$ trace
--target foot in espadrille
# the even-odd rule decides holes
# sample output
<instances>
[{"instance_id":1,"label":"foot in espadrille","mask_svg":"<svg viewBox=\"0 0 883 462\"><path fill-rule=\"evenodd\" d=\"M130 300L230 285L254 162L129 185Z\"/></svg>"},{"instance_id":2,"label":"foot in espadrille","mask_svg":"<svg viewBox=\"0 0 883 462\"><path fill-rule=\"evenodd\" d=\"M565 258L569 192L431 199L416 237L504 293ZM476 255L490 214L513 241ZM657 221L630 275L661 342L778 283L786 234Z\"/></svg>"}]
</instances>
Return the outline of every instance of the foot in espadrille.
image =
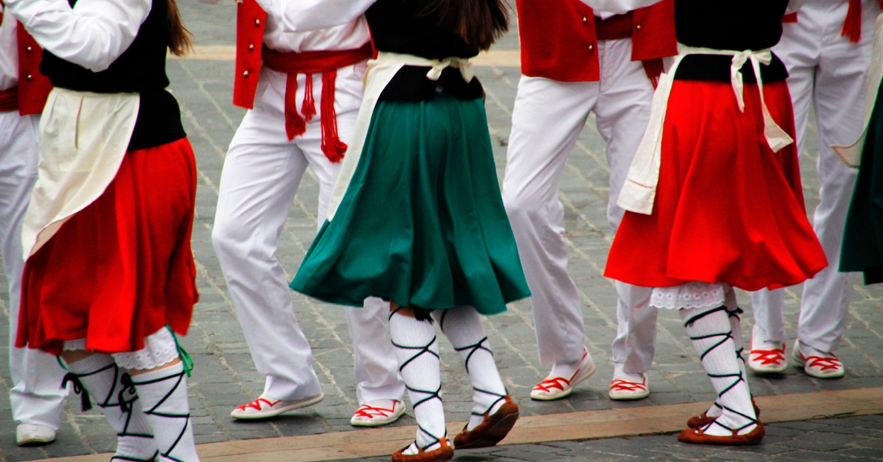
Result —
<instances>
[{"instance_id":1,"label":"foot in espadrille","mask_svg":"<svg viewBox=\"0 0 883 462\"><path fill-rule=\"evenodd\" d=\"M755 325L753 329L748 363L749 368L758 373L779 373L784 371L787 367L787 358L785 354L786 343L783 340L778 342L763 338L764 336L761 332L759 326Z\"/></svg>"},{"instance_id":2,"label":"foot in espadrille","mask_svg":"<svg viewBox=\"0 0 883 462\"><path fill-rule=\"evenodd\" d=\"M638 377L630 376L614 377L611 383L608 395L611 400L637 400L647 398L650 394L646 375L641 373Z\"/></svg>"},{"instance_id":3,"label":"foot in espadrille","mask_svg":"<svg viewBox=\"0 0 883 462\"><path fill-rule=\"evenodd\" d=\"M242 420L256 420L274 417L286 412L305 407L321 402L324 398L324 393L318 393L320 394L293 401L279 400L265 396L260 397L247 404L240 405L231 412L231 418Z\"/></svg>"},{"instance_id":4,"label":"foot in espadrille","mask_svg":"<svg viewBox=\"0 0 883 462\"><path fill-rule=\"evenodd\" d=\"M469 431L468 425L455 437L454 442L455 448L460 449L467 449L480 448L494 446L502 440L511 430L514 426L519 416L519 410L516 404L512 401L510 395L505 395L505 401L493 415L489 415L489 412L485 412L483 422Z\"/></svg>"},{"instance_id":5,"label":"foot in espadrille","mask_svg":"<svg viewBox=\"0 0 883 462\"><path fill-rule=\"evenodd\" d=\"M536 400L547 401L560 399L570 395L576 385L590 377L595 372L595 368L591 355L584 349L584 354L578 363L564 372L558 371L559 367L556 363L549 375L541 382L534 386L530 394L530 398Z\"/></svg>"},{"instance_id":6,"label":"foot in espadrille","mask_svg":"<svg viewBox=\"0 0 883 462\"><path fill-rule=\"evenodd\" d=\"M392 462L429 462L446 461L452 459L454 454L454 450L447 442L446 437L441 437L439 440L426 448L418 447L416 441L407 447L394 452L391 458ZM436 449L428 449L434 447Z\"/></svg>"},{"instance_id":7,"label":"foot in espadrille","mask_svg":"<svg viewBox=\"0 0 883 462\"><path fill-rule=\"evenodd\" d=\"M698 428L706 426L715 420L721 413L721 408L719 404L715 403L712 408L704 412L700 415L694 416L689 419L687 423L688 428ZM759 420L760 414L760 410L753 398L751 400L757 419ZM707 415L713 410L717 412L712 416Z\"/></svg>"},{"instance_id":8,"label":"foot in espadrille","mask_svg":"<svg viewBox=\"0 0 883 462\"><path fill-rule=\"evenodd\" d=\"M710 435L705 433L705 427L701 428L688 428L683 430L678 436L678 441L695 444L705 444L734 446L745 445L753 445L760 444L765 434L764 428L758 421L752 430L740 435L738 430L732 430L732 435L726 436Z\"/></svg>"},{"instance_id":9,"label":"foot in espadrille","mask_svg":"<svg viewBox=\"0 0 883 462\"><path fill-rule=\"evenodd\" d=\"M369 427L374 427L386 425L393 423L399 419L404 413L405 406L402 401L389 399L371 401L361 405L356 411L351 419L350 423L352 426Z\"/></svg>"},{"instance_id":10,"label":"foot in espadrille","mask_svg":"<svg viewBox=\"0 0 883 462\"><path fill-rule=\"evenodd\" d=\"M823 379L830 379L843 377L845 373L845 369L841 362L833 353L820 351L799 342L799 340L794 343L793 358L795 362L795 366L802 368L806 374L812 377Z\"/></svg>"}]
</instances>

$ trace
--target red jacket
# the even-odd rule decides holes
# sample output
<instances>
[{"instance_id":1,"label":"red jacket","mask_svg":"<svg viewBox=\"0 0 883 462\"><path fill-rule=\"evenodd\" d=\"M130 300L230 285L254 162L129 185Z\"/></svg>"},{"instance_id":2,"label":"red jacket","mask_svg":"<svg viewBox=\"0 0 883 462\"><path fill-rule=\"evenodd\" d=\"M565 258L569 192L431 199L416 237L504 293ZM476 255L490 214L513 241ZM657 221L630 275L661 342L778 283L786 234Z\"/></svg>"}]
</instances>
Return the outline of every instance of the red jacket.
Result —
<instances>
[{"instance_id":1,"label":"red jacket","mask_svg":"<svg viewBox=\"0 0 883 462\"><path fill-rule=\"evenodd\" d=\"M38 114L42 112L48 95L52 88L49 79L39 72L39 68L42 57L42 50L27 32L20 22L17 29L19 64L19 81L18 85L19 97L19 111L20 115Z\"/></svg>"},{"instance_id":2,"label":"red jacket","mask_svg":"<svg viewBox=\"0 0 883 462\"><path fill-rule=\"evenodd\" d=\"M261 58L263 39L267 14L254 0L245 0L237 4L236 57L235 66L235 74L233 94L233 104L247 109L252 109L261 66Z\"/></svg>"},{"instance_id":3,"label":"red jacket","mask_svg":"<svg viewBox=\"0 0 883 462\"><path fill-rule=\"evenodd\" d=\"M547 0L517 0L518 22L521 45L522 74L533 77L542 77L560 81L597 81L601 78L593 9L578 0L561 0L552 8ZM678 51L674 17L674 0L665 0L652 6L635 10L633 18L632 38L633 42L632 61L640 61L676 55Z\"/></svg>"}]
</instances>

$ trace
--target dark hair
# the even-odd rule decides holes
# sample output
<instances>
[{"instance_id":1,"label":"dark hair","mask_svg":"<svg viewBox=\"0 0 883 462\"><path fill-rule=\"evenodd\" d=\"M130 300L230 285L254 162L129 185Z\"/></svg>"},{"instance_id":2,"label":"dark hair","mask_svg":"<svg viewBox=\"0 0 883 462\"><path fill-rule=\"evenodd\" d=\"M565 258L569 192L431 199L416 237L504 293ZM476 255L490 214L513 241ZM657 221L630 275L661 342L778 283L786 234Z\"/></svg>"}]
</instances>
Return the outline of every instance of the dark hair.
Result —
<instances>
[{"instance_id":1,"label":"dark hair","mask_svg":"<svg viewBox=\"0 0 883 462\"><path fill-rule=\"evenodd\" d=\"M178 56L182 56L192 49L192 43L190 39L191 34L183 24L181 20L179 11L175 0L167 0L168 7L169 35L168 47L172 53Z\"/></svg>"},{"instance_id":2,"label":"dark hair","mask_svg":"<svg viewBox=\"0 0 883 462\"><path fill-rule=\"evenodd\" d=\"M467 45L483 50L488 49L495 40L508 30L509 10L504 0L431 0L424 13L437 15L442 26L449 27L464 40Z\"/></svg>"}]
</instances>

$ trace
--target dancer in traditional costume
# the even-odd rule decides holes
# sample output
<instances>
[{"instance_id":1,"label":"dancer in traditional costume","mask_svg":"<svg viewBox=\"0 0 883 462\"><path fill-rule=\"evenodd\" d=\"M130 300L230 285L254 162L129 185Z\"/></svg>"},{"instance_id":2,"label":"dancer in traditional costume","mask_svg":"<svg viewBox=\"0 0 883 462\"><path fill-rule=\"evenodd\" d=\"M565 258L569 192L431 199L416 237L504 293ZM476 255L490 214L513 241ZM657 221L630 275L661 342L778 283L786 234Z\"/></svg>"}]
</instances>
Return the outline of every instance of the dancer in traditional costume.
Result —
<instances>
[{"instance_id":1,"label":"dancer in traditional costume","mask_svg":"<svg viewBox=\"0 0 883 462\"><path fill-rule=\"evenodd\" d=\"M318 226L324 222L327 204L362 101L366 61L373 53L367 24L362 16L342 25L316 31L292 33L283 30L280 16L263 10L254 0L245 0L238 4L236 73L233 104L249 109L232 141L224 163L212 240L257 370L267 378L262 396L233 410L231 416L238 419L263 419L316 403L324 398L318 378L313 368L311 348L294 315L291 292L277 253L278 241L303 174L309 165L319 183ZM388 331L388 304L377 297L366 299L364 309L348 308L346 314L353 343L359 407L350 422L358 426L377 426L392 423L404 413L404 385L399 378Z\"/></svg>"},{"instance_id":2,"label":"dancer in traditional costume","mask_svg":"<svg viewBox=\"0 0 883 462\"><path fill-rule=\"evenodd\" d=\"M165 59L168 49L181 55L189 43L173 0L80 0L72 3L47 0L6 0L7 12L17 17L45 50L41 68L53 84L40 127L40 162L38 177L24 221L23 247L26 258L17 344L61 355L70 372L65 378L81 393L83 408L91 407L90 397L102 410L119 437L114 459L131 461L166 460L198 462L190 419L185 371L172 333L186 334L197 298L195 267L190 247L196 184L196 167L193 153L182 126L177 101L166 89Z\"/></svg>"},{"instance_id":3,"label":"dancer in traditional costume","mask_svg":"<svg viewBox=\"0 0 883 462\"><path fill-rule=\"evenodd\" d=\"M0 2L0 244L2 248L4 271L9 284L10 338L10 367L12 382L10 397L13 418L16 423L16 442L20 445L43 444L53 442L60 423L67 390L58 386L64 374L55 357L39 350L15 347L20 295L20 286L24 263L21 246L21 228L33 185L37 178L38 152L37 126L52 84L38 71L42 50L12 16L3 19L2 2Z\"/></svg>"},{"instance_id":4,"label":"dancer in traditional costume","mask_svg":"<svg viewBox=\"0 0 883 462\"><path fill-rule=\"evenodd\" d=\"M654 98L651 118L617 203L627 210L611 248L605 275L620 281L651 288L650 307L678 309L693 345L719 397L710 409L690 421L678 439L684 442L735 445L760 443L765 433L753 406L741 351L741 326L734 288L749 290L780 287L800 283L827 266L824 253L806 217L793 134L793 118L784 65L769 49L781 38L783 14L801 2L758 0L739 2L709 2L702 0L675 0L676 29L680 51L669 72L662 76ZM639 1L617 0L583 0L593 6L633 8Z\"/></svg>"},{"instance_id":5,"label":"dancer in traditional costume","mask_svg":"<svg viewBox=\"0 0 883 462\"><path fill-rule=\"evenodd\" d=\"M293 289L329 302L357 307L366 296L378 296L391 301L390 332L419 427L415 442L393 454L393 461L432 461L449 459L454 455L446 434L442 401L437 339L433 319L461 355L474 388L472 418L454 440L457 449L493 446L509 432L518 417L518 408L508 395L497 370L479 315L503 312L507 303L529 295L497 182L480 83L473 76L467 60L489 46L508 26L505 4L497 0L360 0L343 2L332 0L273 2L259 0L265 8L278 8L286 28L293 31L316 29L346 22L365 13L379 56L370 63L366 81L366 97L329 206L328 218L291 284Z\"/></svg>"},{"instance_id":6,"label":"dancer in traditional costume","mask_svg":"<svg viewBox=\"0 0 883 462\"><path fill-rule=\"evenodd\" d=\"M619 14L595 10L576 0L563 0L553 9L543 0L517 0L521 45L522 73L514 108L502 197L512 224L531 291L540 363L551 366L551 373L530 392L531 399L552 400L569 396L575 386L596 371L591 356L586 348L582 306L577 288L567 272L567 249L562 231L563 207L558 197L561 172L591 111L596 114L598 129L607 144L606 156L610 170L610 192L607 210L608 224L615 233L624 211L615 203L648 120L656 80L663 70L663 58L677 54L673 0ZM618 332L612 344L614 371L608 397L619 400L640 399L649 396L649 386L645 372L650 369L655 351L656 311L645 308L651 290L616 281Z\"/></svg>"},{"instance_id":7,"label":"dancer in traditional costume","mask_svg":"<svg viewBox=\"0 0 883 462\"><path fill-rule=\"evenodd\" d=\"M856 171L843 164L831 146L849 144L858 137L862 129L861 121L867 71L870 62L875 18L880 12L879 0L808 0L799 11L786 17L782 39L774 50L784 63L789 73L787 80L793 103L796 124L798 153L804 153L809 112L812 106L817 127L818 151L819 203L813 214L813 228L823 246L830 265L804 284L801 298L796 341L792 351L793 363L809 376L825 379L842 377L846 369L834 353L839 347L846 324L849 304L853 290L852 275L838 271L845 222L850 199L856 181ZM755 321L748 364L757 373L783 372L788 364L785 354L784 290L752 293L752 304Z\"/></svg>"},{"instance_id":8,"label":"dancer in traditional costume","mask_svg":"<svg viewBox=\"0 0 883 462\"><path fill-rule=\"evenodd\" d=\"M856 185L851 201L846 222L840 265L840 271L853 272L863 271L864 284L877 284L883 282L883 215L880 208L883 203L883 123L883 95L880 91L883 79L883 14L877 17L876 32L871 61L865 91L866 95L865 108L864 129L858 140L850 146L838 146L833 148L848 166L859 169Z\"/></svg>"}]
</instances>

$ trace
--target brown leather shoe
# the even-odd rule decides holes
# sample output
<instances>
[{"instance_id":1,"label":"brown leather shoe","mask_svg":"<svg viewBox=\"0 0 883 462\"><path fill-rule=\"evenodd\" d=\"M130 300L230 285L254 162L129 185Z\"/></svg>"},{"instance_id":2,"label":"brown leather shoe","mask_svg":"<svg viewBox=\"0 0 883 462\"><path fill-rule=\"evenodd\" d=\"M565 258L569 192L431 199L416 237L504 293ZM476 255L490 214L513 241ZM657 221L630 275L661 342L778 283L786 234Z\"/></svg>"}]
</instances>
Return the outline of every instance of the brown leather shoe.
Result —
<instances>
[{"instance_id":1,"label":"brown leather shoe","mask_svg":"<svg viewBox=\"0 0 883 462\"><path fill-rule=\"evenodd\" d=\"M519 410L516 404L512 401L510 396L506 394L504 404L491 417L485 412L483 422L471 430L467 430L467 426L464 426L464 430L455 436L454 444L457 449L469 449L495 446L499 442L508 434L515 424L519 416Z\"/></svg>"},{"instance_id":2,"label":"brown leather shoe","mask_svg":"<svg viewBox=\"0 0 883 462\"><path fill-rule=\"evenodd\" d=\"M399 450L392 454L391 458L392 462L431 462L446 461L452 459L454 455L454 449L446 442L446 437L441 437L440 442L441 446L435 450L429 451L425 451L418 447L418 454L408 455L403 453L407 447Z\"/></svg>"},{"instance_id":3,"label":"brown leather shoe","mask_svg":"<svg viewBox=\"0 0 883 462\"><path fill-rule=\"evenodd\" d=\"M687 443L700 444L725 445L732 446L760 444L765 434L764 427L758 422L755 428L750 432L740 436L734 429L732 436L720 436L708 435L700 428L688 428L682 431L678 436L678 441Z\"/></svg>"},{"instance_id":4,"label":"brown leather shoe","mask_svg":"<svg viewBox=\"0 0 883 462\"><path fill-rule=\"evenodd\" d=\"M709 424L714 421L717 417L710 417L706 415L707 410L700 415L691 417L687 423L688 428L698 428L703 427ZM760 414L760 410L752 397L751 401L759 423Z\"/></svg>"}]
</instances>

